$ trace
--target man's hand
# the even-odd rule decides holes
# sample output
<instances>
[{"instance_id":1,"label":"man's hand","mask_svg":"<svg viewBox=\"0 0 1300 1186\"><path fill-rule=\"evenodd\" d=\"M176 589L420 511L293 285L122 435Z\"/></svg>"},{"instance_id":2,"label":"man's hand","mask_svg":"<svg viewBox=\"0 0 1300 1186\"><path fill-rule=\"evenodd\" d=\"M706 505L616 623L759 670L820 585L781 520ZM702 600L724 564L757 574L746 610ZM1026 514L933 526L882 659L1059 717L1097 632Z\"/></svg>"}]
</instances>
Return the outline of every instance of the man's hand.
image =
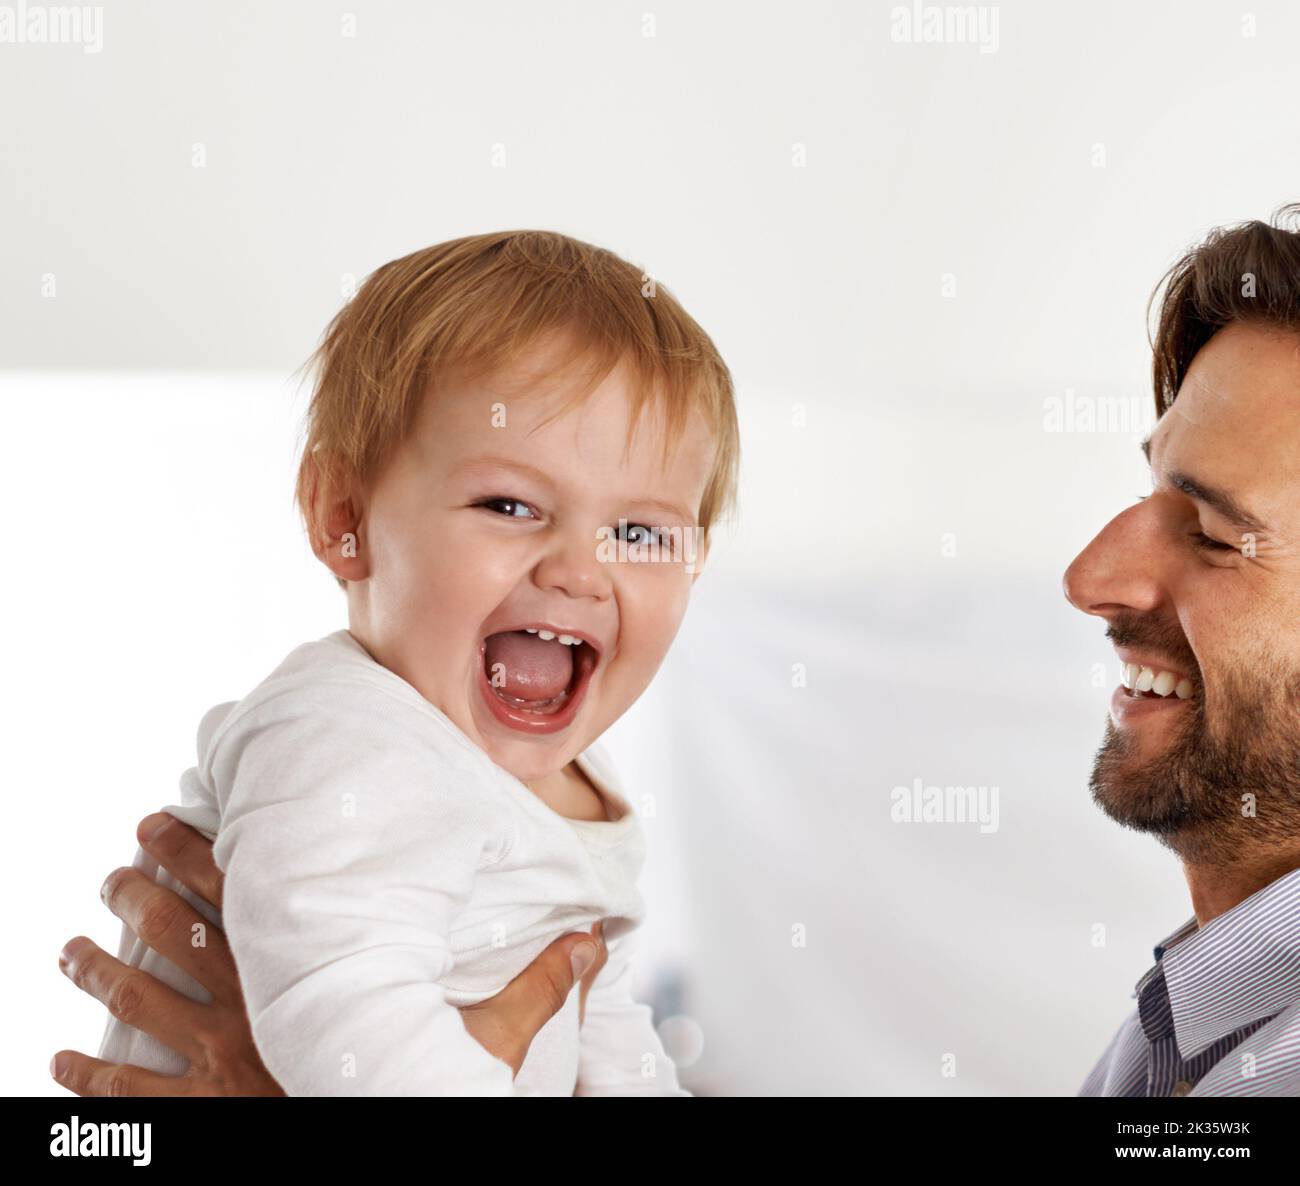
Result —
<instances>
[{"instance_id":1,"label":"man's hand","mask_svg":"<svg viewBox=\"0 0 1300 1186\"><path fill-rule=\"evenodd\" d=\"M583 931L562 936L545 949L523 972L492 998L461 1009L462 1020L472 1036L495 1056L508 1062L517 1075L535 1034L563 1005L580 971L579 1025L585 1020L585 1004L591 985L606 961L608 953L603 938L603 919L593 926L594 945ZM591 954L594 946L598 949L594 962L582 967L578 956Z\"/></svg>"},{"instance_id":2,"label":"man's hand","mask_svg":"<svg viewBox=\"0 0 1300 1186\"><path fill-rule=\"evenodd\" d=\"M145 942L211 992L211 1003L195 1002L141 970L127 966L83 936L69 941L60 957L60 968L79 988L100 1000L115 1017L157 1039L190 1061L182 1076L169 1076L134 1066L113 1064L70 1050L59 1051L50 1065L54 1079L79 1096L285 1095L261 1061L252 1037L234 961L223 932L210 924L179 894L150 880L132 866L111 873L102 892L107 906ZM588 933L575 931L556 940L495 997L461 1011L467 1030L492 1054L508 1063L517 1074L536 1033L563 1004L576 981L580 980L580 1019L584 1017L587 993L607 959L602 920ZM224 877L213 861L211 841L165 812L142 820L136 834L142 848L196 895L220 910ZM594 949L596 959L579 978L571 961L575 948ZM207 928L208 946L196 949L189 941L195 923Z\"/></svg>"},{"instance_id":3,"label":"man's hand","mask_svg":"<svg viewBox=\"0 0 1300 1186\"><path fill-rule=\"evenodd\" d=\"M73 1051L59 1051L50 1065L54 1078L78 1096L139 1096L210 1095L281 1096L285 1094L263 1065L254 1044L233 959L223 932L209 923L179 894L154 882L132 866L111 872L101 891L105 904L145 942L204 986L214 998L207 1004L198 1003L139 969L127 966L82 935L68 942L60 956L60 969L82 990L97 998L120 1020L147 1033L189 1060L188 1070L178 1078L135 1066L114 1064ZM141 846L196 895L221 909L223 878L212 859L212 844L201 834L164 812L143 819L136 832ZM189 938L196 923L207 929L207 947L193 947Z\"/></svg>"}]
</instances>

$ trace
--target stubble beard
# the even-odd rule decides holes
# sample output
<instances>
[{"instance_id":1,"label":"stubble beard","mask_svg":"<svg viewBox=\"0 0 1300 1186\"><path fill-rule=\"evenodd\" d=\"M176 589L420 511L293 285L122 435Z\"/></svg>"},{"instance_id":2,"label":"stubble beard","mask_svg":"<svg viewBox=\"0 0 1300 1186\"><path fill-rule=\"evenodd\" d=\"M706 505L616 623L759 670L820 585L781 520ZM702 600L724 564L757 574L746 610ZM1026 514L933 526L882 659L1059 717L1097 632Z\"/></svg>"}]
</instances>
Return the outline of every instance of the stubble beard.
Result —
<instances>
[{"instance_id":1,"label":"stubble beard","mask_svg":"<svg viewBox=\"0 0 1300 1186\"><path fill-rule=\"evenodd\" d=\"M1234 865L1247 853L1300 844L1300 673L1287 672L1247 681L1237 672L1216 697L1215 728L1209 729L1201 685L1197 688L1163 754L1138 765L1133 765L1134 738L1109 722L1089 782L1094 802L1117 824L1153 835L1187 862L1211 865Z\"/></svg>"}]
</instances>

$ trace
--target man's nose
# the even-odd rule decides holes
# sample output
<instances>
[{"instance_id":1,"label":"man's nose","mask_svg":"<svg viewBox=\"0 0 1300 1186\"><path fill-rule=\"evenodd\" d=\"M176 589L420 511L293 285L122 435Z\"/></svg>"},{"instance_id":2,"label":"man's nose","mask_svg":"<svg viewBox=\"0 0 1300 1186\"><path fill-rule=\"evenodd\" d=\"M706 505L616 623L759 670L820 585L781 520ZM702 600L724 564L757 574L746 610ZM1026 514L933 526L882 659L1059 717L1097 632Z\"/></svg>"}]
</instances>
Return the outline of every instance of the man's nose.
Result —
<instances>
[{"instance_id":1,"label":"man's nose","mask_svg":"<svg viewBox=\"0 0 1300 1186\"><path fill-rule=\"evenodd\" d=\"M1156 526L1147 503L1141 503L1122 512L1109 522L1070 564L1063 576L1063 590L1067 599L1082 612L1107 617L1126 611L1150 612L1158 608L1163 597L1163 587L1159 573L1160 555Z\"/></svg>"}]
</instances>

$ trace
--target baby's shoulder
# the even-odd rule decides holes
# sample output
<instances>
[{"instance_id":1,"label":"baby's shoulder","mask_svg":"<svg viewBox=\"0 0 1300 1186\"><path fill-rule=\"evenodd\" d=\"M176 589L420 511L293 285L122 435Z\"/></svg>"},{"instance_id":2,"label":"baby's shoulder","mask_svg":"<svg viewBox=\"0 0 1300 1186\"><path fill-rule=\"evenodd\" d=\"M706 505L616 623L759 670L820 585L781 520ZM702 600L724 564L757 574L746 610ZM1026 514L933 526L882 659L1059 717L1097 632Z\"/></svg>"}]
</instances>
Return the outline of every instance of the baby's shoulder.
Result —
<instances>
[{"instance_id":1,"label":"baby's shoulder","mask_svg":"<svg viewBox=\"0 0 1300 1186\"><path fill-rule=\"evenodd\" d=\"M305 837L341 859L370 845L389 849L394 845L469 846L483 864L493 864L513 847L518 834L517 811L488 756L415 689L371 658L345 631L297 647L243 699L211 708L200 724L198 765L185 775L206 804L214 806L219 825L215 859L223 870L240 838L253 835Z\"/></svg>"},{"instance_id":2,"label":"baby's shoulder","mask_svg":"<svg viewBox=\"0 0 1300 1186\"><path fill-rule=\"evenodd\" d=\"M372 658L348 631L342 630L295 647L282 662L241 700L214 706L201 720L197 740L200 765L210 765L256 738L269 745L271 736L282 738L283 745L320 752L358 750L376 757L416 752L425 759L436 758L470 778L486 774L485 755L437 708L422 697L414 687Z\"/></svg>"}]
</instances>

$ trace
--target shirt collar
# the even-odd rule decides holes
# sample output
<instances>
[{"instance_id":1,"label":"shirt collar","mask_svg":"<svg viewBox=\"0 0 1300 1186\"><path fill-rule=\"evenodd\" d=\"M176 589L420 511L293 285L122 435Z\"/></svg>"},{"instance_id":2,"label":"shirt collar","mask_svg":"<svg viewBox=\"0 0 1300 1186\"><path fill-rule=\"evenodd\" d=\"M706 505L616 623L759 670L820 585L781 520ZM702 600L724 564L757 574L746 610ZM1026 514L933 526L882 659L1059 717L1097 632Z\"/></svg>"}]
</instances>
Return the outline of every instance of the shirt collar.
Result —
<instances>
[{"instance_id":1,"label":"shirt collar","mask_svg":"<svg viewBox=\"0 0 1300 1186\"><path fill-rule=\"evenodd\" d=\"M1256 1020L1272 1016L1300 998L1300 868L1281 877L1199 929L1194 916L1153 948L1157 965L1141 980L1140 991L1158 974L1163 974L1171 1007L1178 1050L1183 1059L1190 1059L1213 1043Z\"/></svg>"}]
</instances>

